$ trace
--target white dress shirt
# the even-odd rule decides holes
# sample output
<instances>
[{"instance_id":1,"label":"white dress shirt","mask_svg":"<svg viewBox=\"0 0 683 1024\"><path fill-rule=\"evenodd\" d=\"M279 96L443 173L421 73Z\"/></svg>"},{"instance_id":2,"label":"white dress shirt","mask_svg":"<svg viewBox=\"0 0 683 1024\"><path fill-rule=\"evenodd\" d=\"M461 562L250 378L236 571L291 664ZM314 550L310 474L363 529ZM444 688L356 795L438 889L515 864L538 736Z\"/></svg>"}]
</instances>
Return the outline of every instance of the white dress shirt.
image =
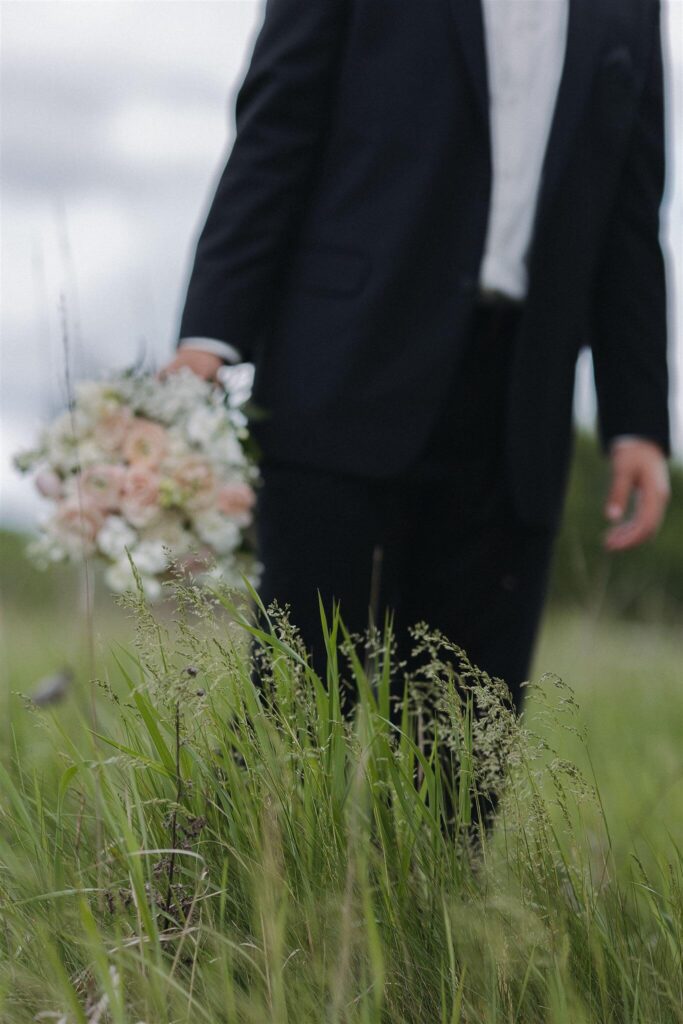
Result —
<instances>
[{"instance_id":1,"label":"white dress shirt","mask_svg":"<svg viewBox=\"0 0 683 1024\"><path fill-rule=\"evenodd\" d=\"M515 299L524 299L528 285L526 257L531 237L541 178L542 167L552 122L565 57L569 0L482 0L484 17L490 98L490 125L493 171L490 211L484 255L480 271L481 288L496 291ZM192 337L182 339L179 346L211 352L230 363L241 359L239 350L223 340Z\"/></svg>"},{"instance_id":2,"label":"white dress shirt","mask_svg":"<svg viewBox=\"0 0 683 1024\"><path fill-rule=\"evenodd\" d=\"M490 104L489 109L493 175L489 220L483 260L480 270L480 285L516 299L524 299L528 289L527 257L540 188L542 170L565 59L569 5L568 0L483 0Z\"/></svg>"}]
</instances>

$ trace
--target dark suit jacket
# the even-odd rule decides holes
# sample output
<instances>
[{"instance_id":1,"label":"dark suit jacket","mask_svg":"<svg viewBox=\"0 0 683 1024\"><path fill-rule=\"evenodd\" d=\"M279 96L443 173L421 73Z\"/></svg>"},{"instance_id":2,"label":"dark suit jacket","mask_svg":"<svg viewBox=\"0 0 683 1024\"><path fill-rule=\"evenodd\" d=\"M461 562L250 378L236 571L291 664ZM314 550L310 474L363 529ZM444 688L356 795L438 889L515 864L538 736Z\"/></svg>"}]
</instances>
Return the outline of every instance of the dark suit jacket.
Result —
<instances>
[{"instance_id":1,"label":"dark suit jacket","mask_svg":"<svg viewBox=\"0 0 683 1024\"><path fill-rule=\"evenodd\" d=\"M456 367L476 291L488 217L491 173L485 45L481 0L267 0L264 23L236 107L237 135L198 243L179 335L231 340L256 366L254 398L270 415L253 428L267 455L376 478L397 474L419 453ZM664 174L663 88L658 2L651 0L570 0L568 51L547 155L529 263L530 290L509 385L507 464L519 512L529 522L554 523L560 510L571 445L571 412L576 357L582 345L592 344L602 442L627 432L653 438L668 452L665 276L657 229Z\"/></svg>"}]
</instances>

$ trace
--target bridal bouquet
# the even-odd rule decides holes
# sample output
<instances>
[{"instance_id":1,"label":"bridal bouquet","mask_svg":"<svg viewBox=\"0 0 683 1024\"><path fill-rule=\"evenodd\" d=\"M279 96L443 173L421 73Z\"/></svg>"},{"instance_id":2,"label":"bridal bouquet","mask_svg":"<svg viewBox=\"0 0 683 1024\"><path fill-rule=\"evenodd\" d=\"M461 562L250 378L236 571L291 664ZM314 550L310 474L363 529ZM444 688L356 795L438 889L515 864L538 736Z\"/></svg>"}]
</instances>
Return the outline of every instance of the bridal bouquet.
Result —
<instances>
[{"instance_id":1,"label":"bridal bouquet","mask_svg":"<svg viewBox=\"0 0 683 1024\"><path fill-rule=\"evenodd\" d=\"M193 570L211 560L211 573L237 585L242 573L253 576L256 566L245 532L252 521L257 471L246 450L247 435L243 414L229 406L225 392L185 369L164 378L128 372L102 382L87 381L76 385L72 406L43 431L37 449L17 455L14 463L22 472L32 472L37 490L51 502L50 511L28 553L41 565L93 555L104 561L106 584L118 593L135 587L128 551L138 571L149 600L161 596L161 580L173 561Z\"/></svg>"}]
</instances>

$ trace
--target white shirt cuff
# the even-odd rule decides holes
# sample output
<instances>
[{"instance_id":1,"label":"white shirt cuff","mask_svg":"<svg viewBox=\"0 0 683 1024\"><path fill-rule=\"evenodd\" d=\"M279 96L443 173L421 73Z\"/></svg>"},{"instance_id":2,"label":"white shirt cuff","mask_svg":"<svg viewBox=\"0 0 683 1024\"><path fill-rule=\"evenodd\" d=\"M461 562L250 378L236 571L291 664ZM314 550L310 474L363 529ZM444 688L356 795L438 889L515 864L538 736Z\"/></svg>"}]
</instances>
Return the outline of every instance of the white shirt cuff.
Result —
<instances>
[{"instance_id":1,"label":"white shirt cuff","mask_svg":"<svg viewBox=\"0 0 683 1024\"><path fill-rule=\"evenodd\" d=\"M621 444L631 442L644 440L645 439L638 435L625 434L616 436L610 441L610 448L613 448Z\"/></svg>"},{"instance_id":2,"label":"white shirt cuff","mask_svg":"<svg viewBox=\"0 0 683 1024\"><path fill-rule=\"evenodd\" d=\"M243 361L242 355L238 349L226 342L211 338L197 337L182 338L179 342L178 348L185 348L203 351L215 355L229 363L238 363Z\"/></svg>"}]
</instances>

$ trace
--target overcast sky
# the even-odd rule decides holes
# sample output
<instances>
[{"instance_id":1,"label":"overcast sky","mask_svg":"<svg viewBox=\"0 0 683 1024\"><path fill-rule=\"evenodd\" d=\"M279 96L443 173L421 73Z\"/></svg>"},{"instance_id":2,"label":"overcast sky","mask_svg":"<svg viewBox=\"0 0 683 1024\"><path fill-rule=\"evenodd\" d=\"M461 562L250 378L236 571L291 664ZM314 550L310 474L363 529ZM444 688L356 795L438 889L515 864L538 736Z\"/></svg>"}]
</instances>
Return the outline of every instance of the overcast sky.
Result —
<instances>
[{"instance_id":1,"label":"overcast sky","mask_svg":"<svg viewBox=\"0 0 683 1024\"><path fill-rule=\"evenodd\" d=\"M63 401L63 358L59 306L62 293L66 298L75 375L129 365L143 350L162 363L172 350L195 235L230 144L235 90L242 78L262 12L261 0L130 0L54 0L42 2L2 2L2 232L1 236L2 284L0 511L5 520L30 523L38 507L29 486L8 468L13 450L30 445L41 421ZM683 381L683 192L680 186L683 163L683 0L665 1L672 151L665 229L673 259L669 272L676 313L675 340L677 375ZM683 456L683 391L678 387L675 402L677 451Z\"/></svg>"}]
</instances>

